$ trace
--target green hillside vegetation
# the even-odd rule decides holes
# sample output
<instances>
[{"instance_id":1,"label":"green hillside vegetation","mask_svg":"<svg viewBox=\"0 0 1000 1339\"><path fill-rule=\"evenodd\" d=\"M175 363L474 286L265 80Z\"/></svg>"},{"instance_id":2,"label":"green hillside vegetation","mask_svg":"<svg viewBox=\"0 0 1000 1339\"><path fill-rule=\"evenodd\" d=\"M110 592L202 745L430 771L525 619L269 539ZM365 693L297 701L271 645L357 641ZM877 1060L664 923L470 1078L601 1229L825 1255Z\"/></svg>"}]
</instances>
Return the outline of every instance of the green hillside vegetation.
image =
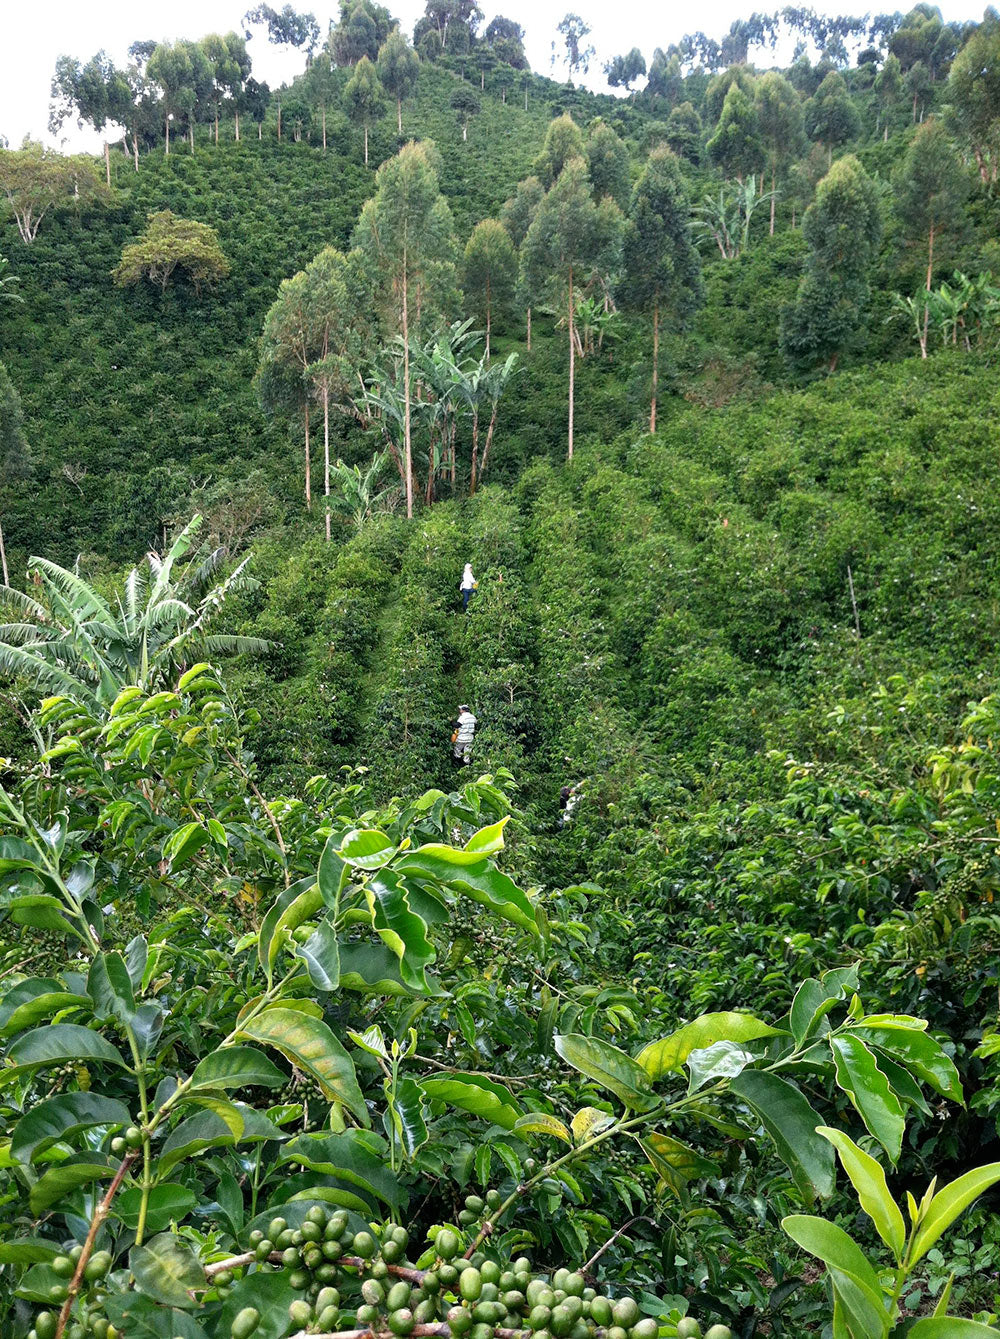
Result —
<instances>
[{"instance_id":1,"label":"green hillside vegetation","mask_svg":"<svg viewBox=\"0 0 1000 1339\"><path fill-rule=\"evenodd\" d=\"M433 0L410 38L374 0L349 0L327 35L310 15L258 6L235 33L131 48L127 65L61 56L54 77L52 127L80 118L107 140L103 157L63 156L29 143L0 151L0 605L0 1333L13 1339L431 1339L983 1338L1000 1334L999 808L1000 505L994 483L1000 283L997 191L1000 22L948 24L932 6L856 20L785 9L647 52L599 53L615 97L580 86L592 52L586 22L569 13L556 31L566 84L530 71L517 22ZM255 81L252 57L265 39L302 52L302 74L280 90ZM468 767L457 717L464 703L477 718ZM777 39L802 48L788 68L771 68ZM463 614L463 567L478 581Z\"/></svg>"}]
</instances>

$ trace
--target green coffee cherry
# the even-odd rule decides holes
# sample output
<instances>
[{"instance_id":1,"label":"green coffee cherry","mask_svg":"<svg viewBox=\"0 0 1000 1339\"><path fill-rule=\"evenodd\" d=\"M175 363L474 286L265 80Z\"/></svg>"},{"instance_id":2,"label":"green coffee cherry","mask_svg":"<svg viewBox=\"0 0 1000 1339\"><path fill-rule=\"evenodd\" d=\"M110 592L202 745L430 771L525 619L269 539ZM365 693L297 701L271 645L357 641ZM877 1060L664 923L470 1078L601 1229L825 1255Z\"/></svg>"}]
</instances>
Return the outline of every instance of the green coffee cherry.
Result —
<instances>
[{"instance_id":1,"label":"green coffee cherry","mask_svg":"<svg viewBox=\"0 0 1000 1339\"><path fill-rule=\"evenodd\" d=\"M54 1258L51 1262L50 1267L55 1274L62 1278L71 1278L75 1271L75 1265L72 1259L67 1255L61 1255Z\"/></svg>"},{"instance_id":2,"label":"green coffee cherry","mask_svg":"<svg viewBox=\"0 0 1000 1339\"><path fill-rule=\"evenodd\" d=\"M105 1278L112 1266L113 1258L109 1251L98 1251L93 1254L85 1267L83 1274L84 1281L95 1282Z\"/></svg>"},{"instance_id":3,"label":"green coffee cherry","mask_svg":"<svg viewBox=\"0 0 1000 1339\"><path fill-rule=\"evenodd\" d=\"M732 1339L732 1332L729 1326L719 1323L712 1325L705 1335L703 1339Z\"/></svg>"},{"instance_id":4,"label":"green coffee cherry","mask_svg":"<svg viewBox=\"0 0 1000 1339\"><path fill-rule=\"evenodd\" d=\"M297 1299L288 1306L288 1315L293 1324L303 1327L310 1323L313 1318L313 1310L309 1302L303 1299Z\"/></svg>"},{"instance_id":5,"label":"green coffee cherry","mask_svg":"<svg viewBox=\"0 0 1000 1339\"><path fill-rule=\"evenodd\" d=\"M461 1248L461 1241L457 1234L446 1227L437 1233L434 1243L438 1255L442 1260L449 1261L456 1256Z\"/></svg>"},{"instance_id":6,"label":"green coffee cherry","mask_svg":"<svg viewBox=\"0 0 1000 1339\"><path fill-rule=\"evenodd\" d=\"M471 1330L473 1323L471 1313L466 1309L460 1306L452 1306L446 1314L446 1320L453 1336L457 1339Z\"/></svg>"},{"instance_id":7,"label":"green coffee cherry","mask_svg":"<svg viewBox=\"0 0 1000 1339\"><path fill-rule=\"evenodd\" d=\"M365 1261L373 1258L377 1249L377 1244L373 1236L368 1231L362 1231L355 1236L353 1244L353 1253Z\"/></svg>"},{"instance_id":8,"label":"green coffee cherry","mask_svg":"<svg viewBox=\"0 0 1000 1339\"><path fill-rule=\"evenodd\" d=\"M467 1301L473 1302L479 1299L481 1295L483 1282L481 1273L478 1269L470 1266L462 1270L458 1283L460 1296Z\"/></svg>"},{"instance_id":9,"label":"green coffee cherry","mask_svg":"<svg viewBox=\"0 0 1000 1339\"><path fill-rule=\"evenodd\" d=\"M633 1326L639 1319L639 1310L638 1305L632 1297L624 1297L615 1302L613 1306L613 1319L616 1325L626 1328ZM679 1329L678 1336L682 1335Z\"/></svg>"},{"instance_id":10,"label":"green coffee cherry","mask_svg":"<svg viewBox=\"0 0 1000 1339\"><path fill-rule=\"evenodd\" d=\"M401 1308L390 1313L388 1317L389 1328L396 1336L406 1336L412 1333L416 1322L412 1311L408 1308Z\"/></svg>"},{"instance_id":11,"label":"green coffee cherry","mask_svg":"<svg viewBox=\"0 0 1000 1339\"><path fill-rule=\"evenodd\" d=\"M635 1324L632 1328L630 1334L630 1339L656 1339L659 1328L658 1322L652 1318L644 1318Z\"/></svg>"},{"instance_id":12,"label":"green coffee cherry","mask_svg":"<svg viewBox=\"0 0 1000 1339\"><path fill-rule=\"evenodd\" d=\"M386 1295L385 1306L388 1311L394 1311L409 1304L412 1289L407 1282L401 1280L392 1285Z\"/></svg>"},{"instance_id":13,"label":"green coffee cherry","mask_svg":"<svg viewBox=\"0 0 1000 1339\"><path fill-rule=\"evenodd\" d=\"M57 1313L50 1311L43 1311L36 1316L34 1328L38 1339L54 1339L57 1330L58 1318Z\"/></svg>"},{"instance_id":14,"label":"green coffee cherry","mask_svg":"<svg viewBox=\"0 0 1000 1339\"><path fill-rule=\"evenodd\" d=\"M701 1339L702 1332L700 1324L694 1317L684 1317L677 1324L677 1333L678 1339Z\"/></svg>"},{"instance_id":15,"label":"green coffee cherry","mask_svg":"<svg viewBox=\"0 0 1000 1339\"><path fill-rule=\"evenodd\" d=\"M246 1307L241 1310L232 1321L230 1333L232 1339L248 1339L259 1326L261 1318L260 1312L255 1307Z\"/></svg>"}]
</instances>

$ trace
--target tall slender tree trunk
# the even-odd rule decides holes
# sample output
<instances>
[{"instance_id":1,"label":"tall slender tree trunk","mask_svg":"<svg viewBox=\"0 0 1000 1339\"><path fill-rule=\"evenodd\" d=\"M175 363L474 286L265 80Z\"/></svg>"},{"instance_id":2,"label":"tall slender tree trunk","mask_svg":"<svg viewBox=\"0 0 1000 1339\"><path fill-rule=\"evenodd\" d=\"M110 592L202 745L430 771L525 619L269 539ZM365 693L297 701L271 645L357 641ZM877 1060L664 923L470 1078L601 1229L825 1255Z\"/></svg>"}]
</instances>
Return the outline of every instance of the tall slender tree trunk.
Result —
<instances>
[{"instance_id":1,"label":"tall slender tree trunk","mask_svg":"<svg viewBox=\"0 0 1000 1339\"><path fill-rule=\"evenodd\" d=\"M499 402L494 402L481 461L479 467L479 480L484 476L487 468L488 458L493 439L499 407Z\"/></svg>"},{"instance_id":2,"label":"tall slender tree trunk","mask_svg":"<svg viewBox=\"0 0 1000 1339\"><path fill-rule=\"evenodd\" d=\"M239 109L234 109L235 123L235 141L240 143L240 128Z\"/></svg>"},{"instance_id":3,"label":"tall slender tree trunk","mask_svg":"<svg viewBox=\"0 0 1000 1339\"><path fill-rule=\"evenodd\" d=\"M776 202L775 189L776 173L774 165L772 163L771 178L770 224L770 230L769 235L773 237L775 228L775 210Z\"/></svg>"},{"instance_id":4,"label":"tall slender tree trunk","mask_svg":"<svg viewBox=\"0 0 1000 1339\"><path fill-rule=\"evenodd\" d=\"M367 168L369 160L368 137L368 127L366 122L364 128L364 163Z\"/></svg>"},{"instance_id":5,"label":"tall slender tree trunk","mask_svg":"<svg viewBox=\"0 0 1000 1339\"><path fill-rule=\"evenodd\" d=\"M450 430L450 481L453 493L456 482L456 435L457 425L453 420Z\"/></svg>"},{"instance_id":6,"label":"tall slender tree trunk","mask_svg":"<svg viewBox=\"0 0 1000 1339\"><path fill-rule=\"evenodd\" d=\"M463 120L462 135L463 142L467 142L467 136L468 122Z\"/></svg>"},{"instance_id":7,"label":"tall slender tree trunk","mask_svg":"<svg viewBox=\"0 0 1000 1339\"><path fill-rule=\"evenodd\" d=\"M110 151L109 150L109 144L106 139L104 142L104 156L106 172L106 180L109 190L111 186Z\"/></svg>"},{"instance_id":8,"label":"tall slender tree trunk","mask_svg":"<svg viewBox=\"0 0 1000 1339\"><path fill-rule=\"evenodd\" d=\"M883 131L883 142L886 143L888 138L889 129L888 124L888 120L886 120Z\"/></svg>"},{"instance_id":9,"label":"tall slender tree trunk","mask_svg":"<svg viewBox=\"0 0 1000 1339\"><path fill-rule=\"evenodd\" d=\"M262 130L263 122L258 122L258 138L259 142L262 141Z\"/></svg>"},{"instance_id":10,"label":"tall slender tree trunk","mask_svg":"<svg viewBox=\"0 0 1000 1339\"><path fill-rule=\"evenodd\" d=\"M404 452L406 483L407 513L408 520L413 518L413 488L411 430L410 373L408 331L408 299L407 254L404 246L403 259L402 302L402 328L404 347Z\"/></svg>"},{"instance_id":11,"label":"tall slender tree trunk","mask_svg":"<svg viewBox=\"0 0 1000 1339\"><path fill-rule=\"evenodd\" d=\"M329 433L329 390L328 383L324 378L323 389L324 433L324 486L325 508L325 536L328 543L331 539L330 486L330 456Z\"/></svg>"},{"instance_id":12,"label":"tall slender tree trunk","mask_svg":"<svg viewBox=\"0 0 1000 1339\"><path fill-rule=\"evenodd\" d=\"M653 317L653 345L652 386L650 420L649 433L655 433L656 427L658 380L659 336L659 310L657 298L654 302Z\"/></svg>"},{"instance_id":13,"label":"tall slender tree trunk","mask_svg":"<svg viewBox=\"0 0 1000 1339\"><path fill-rule=\"evenodd\" d=\"M215 143L218 147L219 139L219 123L218 108L216 107L214 126Z\"/></svg>"},{"instance_id":14,"label":"tall slender tree trunk","mask_svg":"<svg viewBox=\"0 0 1000 1339\"><path fill-rule=\"evenodd\" d=\"M475 494L477 485L478 444L479 440L479 416L477 407L473 412L471 467L470 474L470 496Z\"/></svg>"},{"instance_id":15,"label":"tall slender tree trunk","mask_svg":"<svg viewBox=\"0 0 1000 1339\"><path fill-rule=\"evenodd\" d=\"M397 120L398 132L401 136L402 130L401 107L401 96L397 96Z\"/></svg>"},{"instance_id":16,"label":"tall slender tree trunk","mask_svg":"<svg viewBox=\"0 0 1000 1339\"><path fill-rule=\"evenodd\" d=\"M278 142L281 142L282 135L281 134L281 105L279 100L277 107L277 136Z\"/></svg>"},{"instance_id":17,"label":"tall slender tree trunk","mask_svg":"<svg viewBox=\"0 0 1000 1339\"><path fill-rule=\"evenodd\" d=\"M169 156L170 148L170 140L169 115L165 113L165 156Z\"/></svg>"},{"instance_id":18,"label":"tall slender tree trunk","mask_svg":"<svg viewBox=\"0 0 1000 1339\"><path fill-rule=\"evenodd\" d=\"M491 349L491 287L489 278L487 275L486 288L486 323L485 356L487 363L490 359Z\"/></svg>"},{"instance_id":19,"label":"tall slender tree trunk","mask_svg":"<svg viewBox=\"0 0 1000 1339\"><path fill-rule=\"evenodd\" d=\"M193 155L195 149L194 128L193 117L189 123L189 138L191 150Z\"/></svg>"},{"instance_id":20,"label":"tall slender tree trunk","mask_svg":"<svg viewBox=\"0 0 1000 1339\"><path fill-rule=\"evenodd\" d=\"M2 523L0 523L0 568L2 568L3 585L9 586L9 576L3 536Z\"/></svg>"},{"instance_id":21,"label":"tall slender tree trunk","mask_svg":"<svg viewBox=\"0 0 1000 1339\"><path fill-rule=\"evenodd\" d=\"M133 130L132 139L132 148L134 168L135 172L139 172L139 164L138 141L136 132Z\"/></svg>"},{"instance_id":22,"label":"tall slender tree trunk","mask_svg":"<svg viewBox=\"0 0 1000 1339\"><path fill-rule=\"evenodd\" d=\"M574 394L575 372L575 342L574 309L573 268L571 265L569 271L568 300L568 322L570 355L569 368L568 425L568 452L567 459L572 460L573 456L574 434Z\"/></svg>"},{"instance_id":23,"label":"tall slender tree trunk","mask_svg":"<svg viewBox=\"0 0 1000 1339\"><path fill-rule=\"evenodd\" d=\"M307 510L311 511L311 461L310 438L310 415L308 399L306 400L304 411L305 443L305 494Z\"/></svg>"},{"instance_id":24,"label":"tall slender tree trunk","mask_svg":"<svg viewBox=\"0 0 1000 1339\"><path fill-rule=\"evenodd\" d=\"M524 90L524 109L526 113L528 109L528 89L526 84Z\"/></svg>"},{"instance_id":25,"label":"tall slender tree trunk","mask_svg":"<svg viewBox=\"0 0 1000 1339\"><path fill-rule=\"evenodd\" d=\"M526 316L526 328L527 340L526 342L527 352L531 352L531 307L528 305Z\"/></svg>"},{"instance_id":26,"label":"tall slender tree trunk","mask_svg":"<svg viewBox=\"0 0 1000 1339\"><path fill-rule=\"evenodd\" d=\"M325 102L321 108L322 130L322 147L325 155L327 148L326 123L326 113Z\"/></svg>"},{"instance_id":27,"label":"tall slender tree trunk","mask_svg":"<svg viewBox=\"0 0 1000 1339\"><path fill-rule=\"evenodd\" d=\"M928 252L928 261L926 274L925 291L929 296L931 290L933 266L934 243L936 230L933 222L929 229ZM929 301L925 299L925 307L923 325L923 337L921 341L921 348L922 358L927 358L927 353L929 318Z\"/></svg>"}]
</instances>

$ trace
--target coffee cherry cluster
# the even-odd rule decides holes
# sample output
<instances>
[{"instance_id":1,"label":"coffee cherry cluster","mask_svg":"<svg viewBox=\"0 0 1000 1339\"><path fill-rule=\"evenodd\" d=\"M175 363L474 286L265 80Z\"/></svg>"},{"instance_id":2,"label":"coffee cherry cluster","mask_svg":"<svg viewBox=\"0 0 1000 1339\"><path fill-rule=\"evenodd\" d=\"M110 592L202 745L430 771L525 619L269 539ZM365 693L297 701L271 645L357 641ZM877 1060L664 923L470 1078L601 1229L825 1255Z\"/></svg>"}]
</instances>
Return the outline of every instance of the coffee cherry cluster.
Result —
<instances>
[{"instance_id":1,"label":"coffee cherry cluster","mask_svg":"<svg viewBox=\"0 0 1000 1339\"><path fill-rule=\"evenodd\" d=\"M101 1250L93 1253L85 1266L78 1295L77 1309L81 1318L70 1323L64 1331L66 1339L119 1339L118 1332L103 1313L102 1300L104 1290L102 1285L112 1266L113 1260L110 1252ZM54 1339L58 1324L59 1309L69 1295L69 1284L74 1275L83 1250L78 1244L65 1254L57 1256L51 1261L51 1270L64 1282L51 1287L49 1300L55 1308L42 1310L36 1314L28 1339Z\"/></svg>"}]
</instances>

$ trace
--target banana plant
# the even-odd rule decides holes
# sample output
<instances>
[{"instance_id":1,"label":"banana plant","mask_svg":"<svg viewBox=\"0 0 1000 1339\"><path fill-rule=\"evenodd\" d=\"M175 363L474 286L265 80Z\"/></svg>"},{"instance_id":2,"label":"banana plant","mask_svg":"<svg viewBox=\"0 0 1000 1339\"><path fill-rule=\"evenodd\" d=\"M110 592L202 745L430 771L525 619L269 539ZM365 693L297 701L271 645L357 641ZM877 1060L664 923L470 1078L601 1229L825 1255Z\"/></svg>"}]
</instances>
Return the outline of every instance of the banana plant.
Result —
<instances>
[{"instance_id":1,"label":"banana plant","mask_svg":"<svg viewBox=\"0 0 1000 1339\"><path fill-rule=\"evenodd\" d=\"M934 1178L919 1202L907 1191L908 1228L901 1208L889 1192L884 1168L842 1131L820 1125L816 1132L832 1145L864 1211L871 1220L891 1259L888 1270L880 1261L873 1261L848 1233L838 1225L811 1215L789 1215L782 1220L783 1229L798 1245L826 1265L833 1299L832 1333L835 1339L886 1339L905 1332L899 1327L901 1299L913 1270L959 1216L984 1192L1000 1181L1000 1162L976 1168L939 1189ZM952 1283L949 1278L932 1316L921 1318L905 1327L906 1339L997 1339L1000 1331L991 1326L947 1315Z\"/></svg>"}]
</instances>

